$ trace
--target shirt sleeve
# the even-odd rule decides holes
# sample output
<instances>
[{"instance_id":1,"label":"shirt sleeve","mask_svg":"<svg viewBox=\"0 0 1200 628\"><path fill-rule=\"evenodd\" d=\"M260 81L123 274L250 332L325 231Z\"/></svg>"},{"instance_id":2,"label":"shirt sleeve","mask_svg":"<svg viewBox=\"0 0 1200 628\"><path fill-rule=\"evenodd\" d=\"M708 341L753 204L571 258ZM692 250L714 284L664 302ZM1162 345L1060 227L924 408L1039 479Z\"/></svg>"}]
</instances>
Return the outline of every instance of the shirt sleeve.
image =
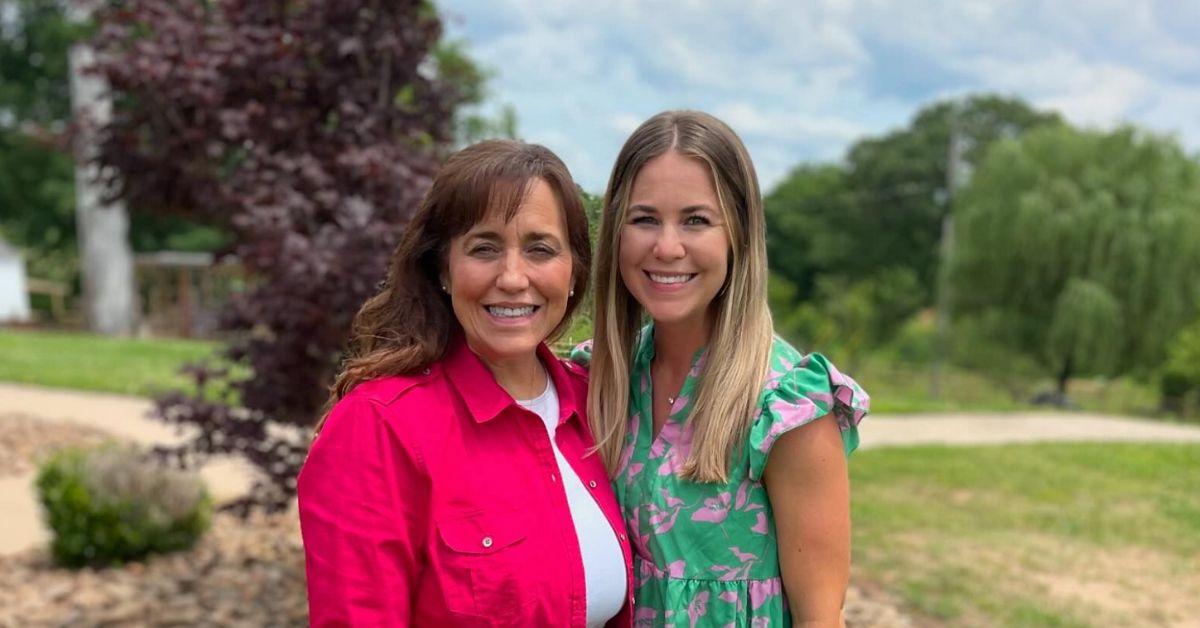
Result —
<instances>
[{"instance_id":1,"label":"shirt sleeve","mask_svg":"<svg viewBox=\"0 0 1200 628\"><path fill-rule=\"evenodd\" d=\"M585 367L589 367L591 358L593 343L593 339L588 339L577 345L570 353L569 359L576 364Z\"/></svg>"},{"instance_id":2,"label":"shirt sleeve","mask_svg":"<svg viewBox=\"0 0 1200 628\"><path fill-rule=\"evenodd\" d=\"M428 495L419 462L380 414L379 406L367 399L350 395L335 406L313 444L297 481L298 506L305 553L311 626L410 625L428 523Z\"/></svg>"},{"instance_id":3,"label":"shirt sleeve","mask_svg":"<svg viewBox=\"0 0 1200 628\"><path fill-rule=\"evenodd\" d=\"M773 444L785 433L831 413L835 415L842 438L844 450L847 456L858 447L859 440L857 427L869 410L869 395L851 378L843 374L821 354L814 353L806 356L790 369L769 382L761 413L752 424L747 444L750 456L750 478L757 481L761 479Z\"/></svg>"}]
</instances>

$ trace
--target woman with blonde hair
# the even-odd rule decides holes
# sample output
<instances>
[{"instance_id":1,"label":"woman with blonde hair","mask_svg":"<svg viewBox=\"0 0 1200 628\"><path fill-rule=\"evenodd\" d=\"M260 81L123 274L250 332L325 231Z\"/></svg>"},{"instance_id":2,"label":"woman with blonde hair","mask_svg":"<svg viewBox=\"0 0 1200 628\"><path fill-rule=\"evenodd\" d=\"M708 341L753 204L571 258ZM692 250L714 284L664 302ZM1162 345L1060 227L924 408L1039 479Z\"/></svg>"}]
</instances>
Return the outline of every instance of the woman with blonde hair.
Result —
<instances>
[{"instance_id":1,"label":"woman with blonde hair","mask_svg":"<svg viewBox=\"0 0 1200 628\"><path fill-rule=\"evenodd\" d=\"M658 113L635 130L620 151L605 194L596 268L595 338L576 350L575 360L590 363L589 420L631 532L634 549L635 621L638 625L839 626L850 561L849 484L845 457L857 446L857 425L868 409L868 396L820 354L802 354L774 334L766 295L768 278L763 208L755 171L743 143L727 125L710 115L689 110Z\"/></svg>"}]
</instances>

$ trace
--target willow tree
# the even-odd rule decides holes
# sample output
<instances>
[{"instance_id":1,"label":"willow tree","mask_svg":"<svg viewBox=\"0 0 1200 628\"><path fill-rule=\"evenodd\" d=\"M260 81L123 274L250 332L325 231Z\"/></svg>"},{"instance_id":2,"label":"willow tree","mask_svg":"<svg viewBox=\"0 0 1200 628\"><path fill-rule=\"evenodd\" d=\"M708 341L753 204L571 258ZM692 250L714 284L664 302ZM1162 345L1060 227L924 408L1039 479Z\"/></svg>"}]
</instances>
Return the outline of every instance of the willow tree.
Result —
<instances>
[{"instance_id":1,"label":"willow tree","mask_svg":"<svg viewBox=\"0 0 1200 628\"><path fill-rule=\"evenodd\" d=\"M1196 316L1200 285L1200 164L1187 157L1175 141L1125 127L1109 133L1082 131L1061 125L1037 130L995 146L974 173L971 184L963 191L955 208L959 231L952 274L958 319L984 324L990 342L999 342L1034 358L1056 375L1060 394L1065 394L1068 381L1074 375L1117 374L1161 364L1169 337Z\"/></svg>"},{"instance_id":2,"label":"willow tree","mask_svg":"<svg viewBox=\"0 0 1200 628\"><path fill-rule=\"evenodd\" d=\"M774 272L796 285L799 300L814 299L819 277L833 273L850 281L878 277L881 269L910 271L922 292L917 304L931 302L938 265L938 245L946 210L948 151L954 127L963 146L963 159L968 167L979 163L991 145L1000 140L1017 137L1031 128L1061 122L1057 114L1038 110L1019 100L984 93L956 99L939 101L921 108L906 127L855 142L848 150L842 164L800 165L767 195L768 251Z\"/></svg>"}]
</instances>

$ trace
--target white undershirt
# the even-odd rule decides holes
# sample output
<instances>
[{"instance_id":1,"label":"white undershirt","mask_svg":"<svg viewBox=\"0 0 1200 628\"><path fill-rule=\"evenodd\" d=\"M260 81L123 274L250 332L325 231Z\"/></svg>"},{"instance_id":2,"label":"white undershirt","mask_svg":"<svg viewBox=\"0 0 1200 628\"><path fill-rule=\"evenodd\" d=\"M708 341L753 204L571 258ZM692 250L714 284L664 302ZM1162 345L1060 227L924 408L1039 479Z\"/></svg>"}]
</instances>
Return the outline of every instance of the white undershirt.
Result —
<instances>
[{"instance_id":1,"label":"white undershirt","mask_svg":"<svg viewBox=\"0 0 1200 628\"><path fill-rule=\"evenodd\" d=\"M559 468L580 547L585 575L587 618L588 628L601 627L618 613L625 601L626 587L626 573L623 554L613 529L594 498L559 450L554 438L559 418L559 401L553 381L548 379L547 389L535 399L525 401L517 400L519 404L539 415L546 427Z\"/></svg>"}]
</instances>

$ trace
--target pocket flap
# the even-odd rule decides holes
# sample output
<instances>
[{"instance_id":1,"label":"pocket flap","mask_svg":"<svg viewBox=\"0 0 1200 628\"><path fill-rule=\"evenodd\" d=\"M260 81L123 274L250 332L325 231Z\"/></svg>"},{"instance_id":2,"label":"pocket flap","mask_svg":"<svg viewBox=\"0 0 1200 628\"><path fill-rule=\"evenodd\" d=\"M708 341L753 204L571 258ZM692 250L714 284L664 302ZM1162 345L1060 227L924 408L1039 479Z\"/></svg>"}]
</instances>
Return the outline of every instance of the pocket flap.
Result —
<instances>
[{"instance_id":1,"label":"pocket flap","mask_svg":"<svg viewBox=\"0 0 1200 628\"><path fill-rule=\"evenodd\" d=\"M464 517L459 517L438 522L437 527L441 538L448 547L458 552L472 554L490 554L512 545L525 538L525 528L522 524L522 517L517 512L484 512Z\"/></svg>"}]
</instances>

